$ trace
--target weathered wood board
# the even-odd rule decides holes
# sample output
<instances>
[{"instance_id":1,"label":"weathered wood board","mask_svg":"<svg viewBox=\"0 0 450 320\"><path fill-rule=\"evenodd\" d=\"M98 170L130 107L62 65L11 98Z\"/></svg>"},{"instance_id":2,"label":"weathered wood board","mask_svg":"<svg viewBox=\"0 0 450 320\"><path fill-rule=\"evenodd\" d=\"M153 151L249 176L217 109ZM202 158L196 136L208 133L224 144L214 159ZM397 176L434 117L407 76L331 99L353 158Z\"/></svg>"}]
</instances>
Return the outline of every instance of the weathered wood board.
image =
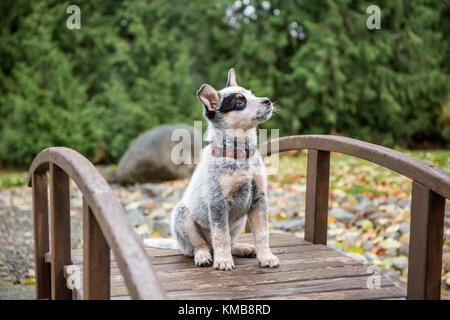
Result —
<instances>
[{"instance_id":1,"label":"weathered wood board","mask_svg":"<svg viewBox=\"0 0 450 320\"><path fill-rule=\"evenodd\" d=\"M322 245L315 245L290 235L278 234L271 234L270 242L273 251L280 259L280 267L275 269L261 268L255 258L243 258L235 257L236 268L230 271L218 271L211 267L201 268L194 266L193 258L183 256L179 251L166 249L146 249L147 254L151 257L152 263L159 278L170 299L331 299L397 299L405 298L406 293L381 276L379 280L379 287L376 288L376 276L370 268L351 258ZM130 298L114 257L111 256L111 299L126 299ZM72 263L78 266L82 273L82 250L73 250L72 255ZM82 299L82 288L73 291L73 298ZM241 237L240 242L252 242L251 234L246 234Z\"/></svg>"}]
</instances>

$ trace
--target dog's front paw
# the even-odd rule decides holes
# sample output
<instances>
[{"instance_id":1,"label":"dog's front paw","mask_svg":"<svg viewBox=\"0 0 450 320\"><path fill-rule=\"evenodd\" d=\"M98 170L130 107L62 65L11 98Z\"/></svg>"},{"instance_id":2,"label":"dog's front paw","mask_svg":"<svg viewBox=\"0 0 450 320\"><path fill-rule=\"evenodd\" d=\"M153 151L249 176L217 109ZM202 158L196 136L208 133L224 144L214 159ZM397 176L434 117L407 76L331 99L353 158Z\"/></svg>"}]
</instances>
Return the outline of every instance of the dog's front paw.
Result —
<instances>
[{"instance_id":1,"label":"dog's front paw","mask_svg":"<svg viewBox=\"0 0 450 320\"><path fill-rule=\"evenodd\" d=\"M203 267L209 266L210 265L212 261L212 257L210 252L208 251L210 250L200 250L195 253L194 259L196 266Z\"/></svg>"},{"instance_id":2,"label":"dog's front paw","mask_svg":"<svg viewBox=\"0 0 450 320\"><path fill-rule=\"evenodd\" d=\"M229 270L234 268L235 267L234 262L230 254L230 257L215 257L214 260L214 268L220 270Z\"/></svg>"},{"instance_id":3,"label":"dog's front paw","mask_svg":"<svg viewBox=\"0 0 450 320\"><path fill-rule=\"evenodd\" d=\"M267 254L265 254L258 258L260 266L263 267L275 268L279 266L279 261L277 257L271 253Z\"/></svg>"}]
</instances>

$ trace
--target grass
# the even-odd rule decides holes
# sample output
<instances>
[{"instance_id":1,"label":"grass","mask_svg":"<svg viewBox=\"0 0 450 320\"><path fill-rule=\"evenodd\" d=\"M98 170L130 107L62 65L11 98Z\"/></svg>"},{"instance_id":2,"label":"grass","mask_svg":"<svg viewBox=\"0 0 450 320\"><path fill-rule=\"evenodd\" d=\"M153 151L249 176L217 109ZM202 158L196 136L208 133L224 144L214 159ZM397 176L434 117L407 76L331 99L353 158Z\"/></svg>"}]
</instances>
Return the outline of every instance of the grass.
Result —
<instances>
[{"instance_id":1,"label":"grass","mask_svg":"<svg viewBox=\"0 0 450 320\"><path fill-rule=\"evenodd\" d=\"M27 184L27 172L23 171L16 171L0 170L0 189L4 188L8 188L19 187Z\"/></svg>"},{"instance_id":2,"label":"grass","mask_svg":"<svg viewBox=\"0 0 450 320\"><path fill-rule=\"evenodd\" d=\"M349 194L367 194L372 196L389 195L395 195L404 198L411 192L411 184L409 179L397 173L365 160L350 156L336 153L332 153L330 163L330 189L339 189ZM269 176L269 183L279 184L287 186L294 184L306 185L307 151L303 150L299 152L289 152L280 157L279 162L279 169L277 173ZM450 172L450 150L426 151L418 151L398 150L400 151L444 169Z\"/></svg>"}]
</instances>

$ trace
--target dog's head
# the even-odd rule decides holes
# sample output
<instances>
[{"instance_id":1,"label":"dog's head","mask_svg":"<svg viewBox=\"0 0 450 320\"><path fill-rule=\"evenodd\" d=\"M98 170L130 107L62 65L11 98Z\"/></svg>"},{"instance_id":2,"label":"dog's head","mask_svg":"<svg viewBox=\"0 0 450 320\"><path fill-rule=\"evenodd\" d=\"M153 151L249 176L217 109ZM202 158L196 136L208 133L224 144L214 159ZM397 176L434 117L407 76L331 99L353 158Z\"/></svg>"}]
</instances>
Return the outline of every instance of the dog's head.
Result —
<instances>
[{"instance_id":1,"label":"dog's head","mask_svg":"<svg viewBox=\"0 0 450 320\"><path fill-rule=\"evenodd\" d=\"M254 127L270 118L272 114L273 108L271 101L265 97L256 97L249 91L237 85L234 69L230 69L228 73L228 79L225 88L219 91L213 88L211 85L205 84L197 91L197 96L204 106L206 118L215 125L225 127L225 129L240 129L247 130Z\"/></svg>"}]
</instances>

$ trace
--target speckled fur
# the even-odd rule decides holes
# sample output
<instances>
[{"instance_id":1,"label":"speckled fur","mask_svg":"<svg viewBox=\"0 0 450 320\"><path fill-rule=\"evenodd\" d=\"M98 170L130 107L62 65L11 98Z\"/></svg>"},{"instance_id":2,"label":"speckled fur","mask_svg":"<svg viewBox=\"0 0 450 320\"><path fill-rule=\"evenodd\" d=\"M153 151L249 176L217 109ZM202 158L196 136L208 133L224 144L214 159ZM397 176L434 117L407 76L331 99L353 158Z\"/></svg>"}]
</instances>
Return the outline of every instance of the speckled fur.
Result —
<instances>
[{"instance_id":1,"label":"speckled fur","mask_svg":"<svg viewBox=\"0 0 450 320\"><path fill-rule=\"evenodd\" d=\"M249 159L236 159L228 157L216 157L211 154L211 145L203 148L201 161L196 168L181 201L174 209L172 215L172 233L178 242L178 246L185 255L194 256L195 263L199 266L208 266L212 261L212 254L215 268L223 270L233 269L234 265L232 255L257 256L261 266L268 267L278 267L278 260L271 252L269 245L267 209L267 185L265 167L261 156L257 150ZM205 117L208 123L207 138L217 147L231 149L237 144L237 149L244 149L246 145L251 148L257 148L256 126L271 117L273 106L267 98L257 98L249 91L237 85L233 69L230 69L227 86L218 92L209 85L203 85L197 94L205 109ZM242 94L246 101L246 109L221 112L222 103L227 96ZM255 245L238 243L238 237L242 233L247 217L255 237Z\"/></svg>"}]
</instances>

